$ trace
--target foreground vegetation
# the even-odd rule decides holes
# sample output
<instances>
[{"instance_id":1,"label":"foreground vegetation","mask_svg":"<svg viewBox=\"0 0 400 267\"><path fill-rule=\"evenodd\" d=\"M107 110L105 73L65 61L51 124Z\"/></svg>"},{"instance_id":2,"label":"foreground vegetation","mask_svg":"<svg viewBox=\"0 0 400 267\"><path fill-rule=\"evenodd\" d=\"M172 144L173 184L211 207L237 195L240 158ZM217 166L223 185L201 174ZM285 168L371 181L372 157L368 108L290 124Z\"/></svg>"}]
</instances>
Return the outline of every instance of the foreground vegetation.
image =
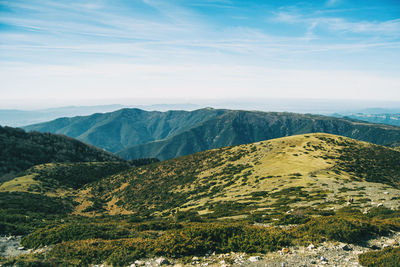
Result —
<instances>
[{"instance_id":1,"label":"foreground vegetation","mask_svg":"<svg viewBox=\"0 0 400 267\"><path fill-rule=\"evenodd\" d=\"M51 250L45 253L33 254L3 261L6 266L18 263L20 265L37 262L50 265L70 265L83 266L106 262L115 266L125 266L137 259L145 257L163 256L178 258L214 252L221 253L231 252L262 253L273 251L292 245L307 245L311 243L327 241L336 241L359 244L373 237L389 234L391 230L400 230L400 210L392 210L382 207L371 209L367 215L355 208L344 208L329 214L322 211L309 210L305 213L294 215L276 215L264 218L264 220L272 220L277 223L266 225L257 225L254 216L237 221L227 221L201 222L202 217L194 213L177 214L173 217L164 219L148 218L140 218L133 216L112 216L92 218L72 217L67 217L62 222L54 220L50 222L44 227L38 226L37 230L26 236L22 239L22 245L28 248L39 248L45 246L52 246ZM398 250L394 249L375 253L384 253L377 259L373 253L360 255L360 262L372 267L377 262L392 262L400 256ZM280 227L295 221L299 222L291 227Z\"/></svg>"},{"instance_id":2,"label":"foreground vegetation","mask_svg":"<svg viewBox=\"0 0 400 267\"><path fill-rule=\"evenodd\" d=\"M115 266L127 265L140 258L163 256L182 259L213 252L220 253L233 252L264 253L291 246L307 246L311 243L330 241L362 245L371 238L390 235L392 231L400 231L399 189L400 153L394 150L342 137L323 134L290 137L235 147L221 148L158 163L151 159L134 162L105 162L53 163L36 166L24 171L19 178L0 185L0 234L24 234L21 243L26 248L36 249L48 247L38 253L2 260L0 264L28 266L83 266L105 262ZM397 260L399 251L395 248L360 255L359 261L368 266L389 265ZM134 167L142 164L149 164L141 167Z\"/></svg>"}]
</instances>

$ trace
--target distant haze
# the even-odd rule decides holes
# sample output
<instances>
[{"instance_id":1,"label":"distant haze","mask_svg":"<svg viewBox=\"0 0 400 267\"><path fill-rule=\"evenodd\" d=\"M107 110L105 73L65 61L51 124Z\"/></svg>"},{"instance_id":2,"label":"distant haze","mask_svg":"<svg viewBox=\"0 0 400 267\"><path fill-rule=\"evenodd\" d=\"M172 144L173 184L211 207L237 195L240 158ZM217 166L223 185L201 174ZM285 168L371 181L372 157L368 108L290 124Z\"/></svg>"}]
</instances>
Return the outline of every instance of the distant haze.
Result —
<instances>
[{"instance_id":1,"label":"distant haze","mask_svg":"<svg viewBox=\"0 0 400 267\"><path fill-rule=\"evenodd\" d=\"M87 106L83 105L63 106L55 106L58 101L49 101L44 104L32 102L28 105L20 103L5 103L0 109L0 125L7 126L19 127L52 120L57 118L90 115L94 113L100 113L111 112L123 108L136 108L151 111L185 110L190 111L207 107L229 109L269 111L283 111L299 113L307 113L329 115L337 114L340 115L350 115L355 113L376 114L381 114L400 113L400 102L378 101L311 99L249 99L243 98L241 99L211 99L207 100L193 99L171 99L170 102L158 99L132 99L118 100L124 104L93 105ZM110 103L108 99L98 101L98 103ZM93 103L92 101L83 101L77 103Z\"/></svg>"}]
</instances>

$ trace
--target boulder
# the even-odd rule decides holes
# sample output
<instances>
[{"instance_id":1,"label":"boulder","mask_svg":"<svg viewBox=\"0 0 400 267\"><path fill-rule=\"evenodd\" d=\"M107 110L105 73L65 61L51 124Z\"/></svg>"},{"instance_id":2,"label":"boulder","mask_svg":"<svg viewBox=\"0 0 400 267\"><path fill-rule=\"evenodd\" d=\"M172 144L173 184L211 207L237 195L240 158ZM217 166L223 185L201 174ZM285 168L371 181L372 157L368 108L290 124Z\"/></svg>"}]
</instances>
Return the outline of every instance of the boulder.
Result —
<instances>
[{"instance_id":1,"label":"boulder","mask_svg":"<svg viewBox=\"0 0 400 267\"><path fill-rule=\"evenodd\" d=\"M307 249L312 250L316 247L312 244L310 244L307 248Z\"/></svg>"},{"instance_id":2,"label":"boulder","mask_svg":"<svg viewBox=\"0 0 400 267\"><path fill-rule=\"evenodd\" d=\"M162 257L159 258L155 260L158 265L167 265L171 263L166 259L167 258Z\"/></svg>"},{"instance_id":3,"label":"boulder","mask_svg":"<svg viewBox=\"0 0 400 267\"><path fill-rule=\"evenodd\" d=\"M261 258L260 256L251 256L251 258L250 256L248 260L251 262L256 262L262 259Z\"/></svg>"}]
</instances>

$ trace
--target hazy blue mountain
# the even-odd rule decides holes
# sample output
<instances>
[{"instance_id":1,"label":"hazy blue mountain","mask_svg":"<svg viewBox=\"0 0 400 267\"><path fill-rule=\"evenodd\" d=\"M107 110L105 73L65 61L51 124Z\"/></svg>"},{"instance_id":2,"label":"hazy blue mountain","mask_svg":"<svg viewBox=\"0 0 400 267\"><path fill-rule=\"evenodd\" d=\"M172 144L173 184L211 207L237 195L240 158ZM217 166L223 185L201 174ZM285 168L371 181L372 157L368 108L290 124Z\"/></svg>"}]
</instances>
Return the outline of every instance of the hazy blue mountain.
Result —
<instances>
[{"instance_id":1,"label":"hazy blue mountain","mask_svg":"<svg viewBox=\"0 0 400 267\"><path fill-rule=\"evenodd\" d=\"M71 117L81 115L90 115L94 113L103 112L111 112L123 108L123 105L108 105L86 106L70 106L54 108L34 110L26 110L4 109L0 109L0 125L5 126L18 127L27 125L37 123L53 120L57 118L64 117Z\"/></svg>"},{"instance_id":2,"label":"hazy blue mountain","mask_svg":"<svg viewBox=\"0 0 400 267\"><path fill-rule=\"evenodd\" d=\"M349 118L361 120L374 123L388 124L389 125L400 126L400 113L394 114L373 114L355 113L357 114L353 114L344 116L344 117Z\"/></svg>"}]
</instances>

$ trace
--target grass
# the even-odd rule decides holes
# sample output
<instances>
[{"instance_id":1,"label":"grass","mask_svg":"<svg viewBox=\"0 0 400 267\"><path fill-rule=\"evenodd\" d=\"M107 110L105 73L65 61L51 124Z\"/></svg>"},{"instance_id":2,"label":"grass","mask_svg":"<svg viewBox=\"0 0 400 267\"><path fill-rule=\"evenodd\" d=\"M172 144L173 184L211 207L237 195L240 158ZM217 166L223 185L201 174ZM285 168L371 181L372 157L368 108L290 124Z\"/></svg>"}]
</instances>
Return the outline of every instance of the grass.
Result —
<instances>
[{"instance_id":1,"label":"grass","mask_svg":"<svg viewBox=\"0 0 400 267\"><path fill-rule=\"evenodd\" d=\"M0 185L0 192L27 192L31 191L31 188L38 187L41 185L38 181L34 180L35 175L33 174L29 174L31 175L25 175L6 182Z\"/></svg>"}]
</instances>

